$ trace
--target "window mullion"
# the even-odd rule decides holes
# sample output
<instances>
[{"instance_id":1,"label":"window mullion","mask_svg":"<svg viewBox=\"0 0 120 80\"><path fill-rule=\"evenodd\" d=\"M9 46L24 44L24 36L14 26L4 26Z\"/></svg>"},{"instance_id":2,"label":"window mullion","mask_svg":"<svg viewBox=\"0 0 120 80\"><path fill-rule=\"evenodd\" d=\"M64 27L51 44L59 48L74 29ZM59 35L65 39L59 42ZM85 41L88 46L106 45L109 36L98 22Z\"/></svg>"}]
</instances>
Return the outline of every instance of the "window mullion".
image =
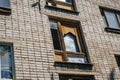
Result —
<instances>
[{"instance_id":1,"label":"window mullion","mask_svg":"<svg viewBox=\"0 0 120 80\"><path fill-rule=\"evenodd\" d=\"M79 45L81 45L80 41L81 43L80 39L81 40L79 36L77 28L75 26L74 31L75 29L75 34L78 46L80 52L83 52L81 46Z\"/></svg>"},{"instance_id":2,"label":"window mullion","mask_svg":"<svg viewBox=\"0 0 120 80\"><path fill-rule=\"evenodd\" d=\"M62 27L60 22L58 22L59 36L60 34L59 38L60 37L61 44L60 42L63 52L63 58L66 62L68 60L66 51L64 42L63 37L62 28L61 30Z\"/></svg>"},{"instance_id":3,"label":"window mullion","mask_svg":"<svg viewBox=\"0 0 120 80\"><path fill-rule=\"evenodd\" d=\"M58 28L60 41L61 46L63 51L65 51L65 47L63 37L62 33L61 24L62 23L58 22Z\"/></svg>"},{"instance_id":4,"label":"window mullion","mask_svg":"<svg viewBox=\"0 0 120 80\"><path fill-rule=\"evenodd\" d=\"M116 12L116 17L120 28L120 15L117 13Z\"/></svg>"},{"instance_id":5,"label":"window mullion","mask_svg":"<svg viewBox=\"0 0 120 80\"><path fill-rule=\"evenodd\" d=\"M106 22L103 23L106 23L107 27L110 26L108 23L106 16L104 10L105 12L104 8L102 11L102 15L104 18Z\"/></svg>"}]
</instances>

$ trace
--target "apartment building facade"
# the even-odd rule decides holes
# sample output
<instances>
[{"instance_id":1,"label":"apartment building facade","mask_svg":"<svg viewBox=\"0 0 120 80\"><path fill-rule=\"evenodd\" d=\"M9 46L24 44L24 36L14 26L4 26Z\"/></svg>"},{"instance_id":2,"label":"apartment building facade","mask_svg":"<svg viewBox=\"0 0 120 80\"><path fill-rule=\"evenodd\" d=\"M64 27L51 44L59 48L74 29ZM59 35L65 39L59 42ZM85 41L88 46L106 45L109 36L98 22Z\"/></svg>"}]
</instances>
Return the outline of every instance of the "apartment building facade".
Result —
<instances>
[{"instance_id":1,"label":"apartment building facade","mask_svg":"<svg viewBox=\"0 0 120 80\"><path fill-rule=\"evenodd\" d=\"M120 80L120 23L120 0L0 0L0 80Z\"/></svg>"}]
</instances>

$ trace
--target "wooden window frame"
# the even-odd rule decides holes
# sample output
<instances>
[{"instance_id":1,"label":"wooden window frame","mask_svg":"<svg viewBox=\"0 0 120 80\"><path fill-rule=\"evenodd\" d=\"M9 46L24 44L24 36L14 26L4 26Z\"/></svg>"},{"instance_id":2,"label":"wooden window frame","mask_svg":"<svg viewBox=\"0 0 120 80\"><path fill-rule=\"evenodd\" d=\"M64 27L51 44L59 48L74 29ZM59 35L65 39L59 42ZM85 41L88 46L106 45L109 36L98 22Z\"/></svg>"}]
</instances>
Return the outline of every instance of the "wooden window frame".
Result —
<instances>
[{"instance_id":1,"label":"wooden window frame","mask_svg":"<svg viewBox=\"0 0 120 80\"><path fill-rule=\"evenodd\" d=\"M51 19L49 20L53 20L57 22L58 33L60 33L58 35L59 39L60 47L61 45L61 50L56 50L55 48L54 52L55 50L55 55L59 55L57 56L61 55L62 59L63 60L59 60L62 62L63 62L66 61L64 62L68 61L68 56L77 56L78 58L78 56L82 58L86 58L86 55L84 51L83 46L81 35L78 33L80 33L80 29L79 29L78 25L76 25L73 23L64 22L60 20L61 21L59 21L55 19ZM63 35L61 28L61 24L66 25L70 25L75 26L73 27L77 30L76 34L77 34L76 38L77 36L77 41L79 48L79 52L75 52L67 51L66 52L65 45L63 38L64 40ZM55 61L58 61L58 60L55 59ZM86 59L85 64L87 61ZM54 43L53 42L53 44L54 44ZM76 63L77 63L77 62L76 61Z\"/></svg>"},{"instance_id":2,"label":"wooden window frame","mask_svg":"<svg viewBox=\"0 0 120 80\"><path fill-rule=\"evenodd\" d=\"M64 2L56 0L47 0L47 2L46 2L48 6L54 6L58 8L64 9L72 11L76 11L75 4L74 0L72 0L71 4L70 2ZM71 7L71 9L64 8L60 7L57 7L57 4L62 5L67 7ZM49 5L50 2L51 5Z\"/></svg>"},{"instance_id":3,"label":"wooden window frame","mask_svg":"<svg viewBox=\"0 0 120 80\"><path fill-rule=\"evenodd\" d=\"M119 14L120 16L120 11L118 11L116 10L103 7L100 7L101 14L104 18L105 20L104 24L105 22L107 26L105 28L106 31L116 33L120 33L120 19ZM114 28L110 27L108 21L104 12L104 10L106 10L114 12L114 13L116 17L117 22L119 26L119 30L118 28Z\"/></svg>"}]
</instances>

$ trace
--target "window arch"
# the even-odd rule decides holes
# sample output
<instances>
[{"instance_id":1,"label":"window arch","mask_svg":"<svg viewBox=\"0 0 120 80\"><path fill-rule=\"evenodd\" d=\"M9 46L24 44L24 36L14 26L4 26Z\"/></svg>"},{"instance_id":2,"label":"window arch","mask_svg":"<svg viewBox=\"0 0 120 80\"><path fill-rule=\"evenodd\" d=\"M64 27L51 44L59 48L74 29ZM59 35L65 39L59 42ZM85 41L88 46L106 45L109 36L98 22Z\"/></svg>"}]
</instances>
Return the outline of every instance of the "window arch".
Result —
<instances>
[{"instance_id":1,"label":"window arch","mask_svg":"<svg viewBox=\"0 0 120 80\"><path fill-rule=\"evenodd\" d=\"M79 52L79 49L77 41L76 36L75 36L71 33L70 32L64 35L64 41L66 49L66 51L77 52Z\"/></svg>"}]
</instances>

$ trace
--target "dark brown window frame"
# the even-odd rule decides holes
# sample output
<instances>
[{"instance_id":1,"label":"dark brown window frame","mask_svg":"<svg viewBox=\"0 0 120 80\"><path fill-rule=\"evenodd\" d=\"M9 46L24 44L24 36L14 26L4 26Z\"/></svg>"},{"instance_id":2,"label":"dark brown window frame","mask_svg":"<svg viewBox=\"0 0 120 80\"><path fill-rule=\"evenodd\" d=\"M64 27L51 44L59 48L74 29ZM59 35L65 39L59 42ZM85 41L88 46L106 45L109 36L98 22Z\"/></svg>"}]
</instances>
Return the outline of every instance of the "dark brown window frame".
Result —
<instances>
[{"instance_id":1,"label":"dark brown window frame","mask_svg":"<svg viewBox=\"0 0 120 80\"><path fill-rule=\"evenodd\" d=\"M107 32L120 33L120 29L110 27L108 23L108 21L105 14L103 10L106 10L111 11L115 13L116 19L118 23L118 24L120 28L120 17L118 17L118 14L120 14L120 11L108 8L104 7L101 7L100 5L100 9L102 17L104 17L105 21L104 23L106 23L107 27L105 27L105 29Z\"/></svg>"},{"instance_id":2,"label":"dark brown window frame","mask_svg":"<svg viewBox=\"0 0 120 80\"><path fill-rule=\"evenodd\" d=\"M7 8L0 7L0 13L5 13L8 14L6 13L10 14L11 13L11 9Z\"/></svg>"},{"instance_id":3,"label":"dark brown window frame","mask_svg":"<svg viewBox=\"0 0 120 80\"><path fill-rule=\"evenodd\" d=\"M60 23L65 24L70 24L68 25L72 24L71 25L75 24L74 26L76 27L78 36L79 44L80 42L79 48L81 52L73 52L65 51L65 48L63 47L65 47L63 39L63 37L59 36L60 42L60 43L62 46L62 50L56 50L55 48L54 52L55 50L55 55L61 55L62 57L62 61L57 61L56 59L56 62L67 62L68 58L68 55L75 56L79 56L85 58L86 60L86 63L88 63L88 55L87 55L85 51L86 51L85 47L84 46L83 48L84 44L82 37L81 30L80 31L79 26L77 22L77 26L76 23L73 23L65 21L55 19L51 18L53 19L50 18L50 20L54 20L57 21L58 25L57 24L58 28L62 27L60 25ZM59 32L61 36L61 31L62 30L59 30L60 32ZM72 63L74 63L73 61ZM53 42L53 44L54 44L54 43ZM86 59L86 58L87 58L87 59Z\"/></svg>"}]
</instances>

